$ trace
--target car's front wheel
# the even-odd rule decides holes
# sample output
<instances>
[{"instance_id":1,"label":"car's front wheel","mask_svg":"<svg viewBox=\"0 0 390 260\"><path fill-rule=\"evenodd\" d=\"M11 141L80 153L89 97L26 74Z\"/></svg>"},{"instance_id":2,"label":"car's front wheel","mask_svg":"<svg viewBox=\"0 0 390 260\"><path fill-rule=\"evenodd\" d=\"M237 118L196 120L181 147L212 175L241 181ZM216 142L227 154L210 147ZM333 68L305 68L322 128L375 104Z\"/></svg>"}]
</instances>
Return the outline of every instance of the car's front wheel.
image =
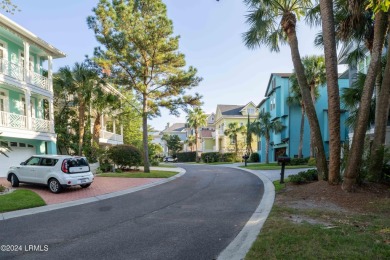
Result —
<instances>
[{"instance_id":1,"label":"car's front wheel","mask_svg":"<svg viewBox=\"0 0 390 260\"><path fill-rule=\"evenodd\" d=\"M90 183L88 184L81 184L80 186L83 188L87 188L92 184Z\"/></svg>"},{"instance_id":2,"label":"car's front wheel","mask_svg":"<svg viewBox=\"0 0 390 260\"><path fill-rule=\"evenodd\" d=\"M58 180L57 180L53 178L51 178L48 183L48 186L51 192L56 193L60 193L62 191L62 187Z\"/></svg>"},{"instance_id":3,"label":"car's front wheel","mask_svg":"<svg viewBox=\"0 0 390 260\"><path fill-rule=\"evenodd\" d=\"M13 187L18 187L19 185L19 180L15 174L11 174L10 179L12 188Z\"/></svg>"}]
</instances>

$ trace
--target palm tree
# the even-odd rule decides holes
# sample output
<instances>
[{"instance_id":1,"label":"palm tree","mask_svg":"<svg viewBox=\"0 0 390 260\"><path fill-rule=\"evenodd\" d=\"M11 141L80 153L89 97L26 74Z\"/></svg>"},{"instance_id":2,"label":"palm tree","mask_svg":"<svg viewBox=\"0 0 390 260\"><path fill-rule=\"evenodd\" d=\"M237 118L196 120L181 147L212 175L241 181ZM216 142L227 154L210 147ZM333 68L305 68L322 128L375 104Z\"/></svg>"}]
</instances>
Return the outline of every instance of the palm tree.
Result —
<instances>
[{"instance_id":1,"label":"palm tree","mask_svg":"<svg viewBox=\"0 0 390 260\"><path fill-rule=\"evenodd\" d=\"M305 109L302 99L302 98L299 86L295 74L294 74L290 76L291 86L290 90L290 95L286 100L288 105L291 106L297 105L300 106L301 110L300 134L300 138L298 152L298 158L302 158L303 157L302 153L303 145L304 127Z\"/></svg>"},{"instance_id":2,"label":"palm tree","mask_svg":"<svg viewBox=\"0 0 390 260\"><path fill-rule=\"evenodd\" d=\"M253 123L256 126L252 126L257 130L257 134L259 137L263 135L266 141L266 162L268 165L269 161L269 151L270 137L272 132L275 133L280 133L284 128L280 121L274 120L276 121L271 121L271 114L268 112L261 112L258 117L258 120Z\"/></svg>"},{"instance_id":3,"label":"palm tree","mask_svg":"<svg viewBox=\"0 0 390 260\"><path fill-rule=\"evenodd\" d=\"M225 129L224 134L230 138L235 147L235 154L237 157L238 153L238 134L245 134L246 132L246 127L242 125L243 126L238 126L240 125L236 122L233 122L228 124L227 129Z\"/></svg>"},{"instance_id":4,"label":"palm tree","mask_svg":"<svg viewBox=\"0 0 390 260\"><path fill-rule=\"evenodd\" d=\"M323 56L311 55L313 56L306 56L302 58L302 62L305 69L305 73L307 78L310 89L311 97L313 104L315 104L317 99L319 96L319 92L318 88L326 83L326 76L325 61ZM310 152L310 156L313 157L314 153L313 145L314 141L314 137L312 132L310 132L311 136L310 138L311 142ZM299 85L297 81L297 77L294 72L292 76L295 84Z\"/></svg>"},{"instance_id":5,"label":"palm tree","mask_svg":"<svg viewBox=\"0 0 390 260\"><path fill-rule=\"evenodd\" d=\"M361 98L357 115L357 122L354 131L354 135L346 167L344 174L344 178L342 188L346 191L354 191L357 179L364 147L364 140L369 119L369 109L371 104L371 100L380 64L383 45L384 45L385 35L388 25L388 14L380 11L375 15L374 30L374 34L372 43L371 60L368 70Z\"/></svg>"},{"instance_id":6,"label":"palm tree","mask_svg":"<svg viewBox=\"0 0 390 260\"><path fill-rule=\"evenodd\" d=\"M75 101L78 105L79 127L78 132L79 136L78 147L78 155L82 155L83 151L83 143L86 124L85 122L87 109L88 109L92 96L93 90L96 84L99 80L98 74L96 70L88 66L86 62L81 63L76 63L72 69L68 66L60 68L58 73L55 78L55 84L68 90L69 93L75 95Z\"/></svg>"},{"instance_id":7,"label":"palm tree","mask_svg":"<svg viewBox=\"0 0 390 260\"><path fill-rule=\"evenodd\" d=\"M208 125L207 124L207 116L200 107L195 107L194 109L189 111L187 117L187 122L190 127L194 129L195 135L195 146L197 161L199 160L198 155L198 131L200 127Z\"/></svg>"},{"instance_id":8,"label":"palm tree","mask_svg":"<svg viewBox=\"0 0 390 260\"><path fill-rule=\"evenodd\" d=\"M8 157L9 156L5 153L8 152L11 150L9 146L8 148L8 145L3 144L1 141L1 136L0 138L0 154L4 155L4 156ZM2 134L0 131L0 135Z\"/></svg>"},{"instance_id":9,"label":"palm tree","mask_svg":"<svg viewBox=\"0 0 390 260\"><path fill-rule=\"evenodd\" d=\"M317 151L317 159L316 157L317 168L320 178L327 175L327 165L323 141L319 124L314 105L311 98L310 88L305 74L305 70L301 60L298 45L298 41L296 33L296 26L297 20L304 15L306 10L312 7L312 1L308 0L244 0L250 10L247 16L247 21L250 25L249 31L244 34L244 43L250 48L254 48L263 45L270 47L271 51L279 51L279 43L287 41L290 47L294 69L297 75L298 82L301 89L303 103L304 103L311 130L313 134L315 143L314 144Z\"/></svg>"},{"instance_id":10,"label":"palm tree","mask_svg":"<svg viewBox=\"0 0 390 260\"><path fill-rule=\"evenodd\" d=\"M189 135L186 141L184 142L187 143L191 150L192 153L193 150L193 146L196 142L196 138L195 135Z\"/></svg>"}]
</instances>

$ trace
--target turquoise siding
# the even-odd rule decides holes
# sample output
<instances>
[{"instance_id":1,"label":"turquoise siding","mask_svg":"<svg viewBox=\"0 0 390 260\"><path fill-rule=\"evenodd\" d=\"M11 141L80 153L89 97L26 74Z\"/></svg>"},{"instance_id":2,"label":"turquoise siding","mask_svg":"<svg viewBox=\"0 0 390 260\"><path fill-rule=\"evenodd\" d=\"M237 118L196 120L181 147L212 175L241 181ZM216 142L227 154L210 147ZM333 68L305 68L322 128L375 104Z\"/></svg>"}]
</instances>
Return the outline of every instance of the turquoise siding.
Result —
<instances>
[{"instance_id":1,"label":"turquoise siding","mask_svg":"<svg viewBox=\"0 0 390 260\"><path fill-rule=\"evenodd\" d=\"M298 155L300 133L301 109L299 105L289 106L286 101L289 94L290 83L288 78L272 74L267 89L266 98L268 99L259 107L259 111L271 112L271 120L279 120L286 127L283 131L277 134L271 133L269 156L269 161L276 161L275 153L278 149L280 152L286 150L287 155L293 158ZM325 149L326 156L329 157L329 141L328 118L328 102L326 86L320 88L320 96L315 105L322 135ZM303 147L302 152L304 157L310 156L310 127L306 116L305 115L304 124ZM348 113L343 111L340 118L341 142L347 141L348 136L348 129L345 124ZM266 143L264 137L260 137L259 153L261 162L266 162ZM340 90L349 86L349 79L339 79L339 84ZM271 105L274 99L276 101L275 108L271 110ZM275 78L274 90L272 88L272 83Z\"/></svg>"}]
</instances>

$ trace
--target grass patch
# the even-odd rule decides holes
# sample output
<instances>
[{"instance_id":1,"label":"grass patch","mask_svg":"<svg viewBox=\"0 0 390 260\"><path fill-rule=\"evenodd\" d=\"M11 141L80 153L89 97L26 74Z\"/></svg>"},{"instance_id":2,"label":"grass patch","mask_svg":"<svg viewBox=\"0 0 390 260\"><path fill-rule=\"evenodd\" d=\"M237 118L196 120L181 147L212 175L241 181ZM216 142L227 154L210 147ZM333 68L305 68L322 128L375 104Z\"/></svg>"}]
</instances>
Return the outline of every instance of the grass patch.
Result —
<instances>
[{"instance_id":1,"label":"grass patch","mask_svg":"<svg viewBox=\"0 0 390 260\"><path fill-rule=\"evenodd\" d=\"M0 212L5 212L36 207L42 206L46 205L46 204L40 196L34 192L33 192L29 190L16 190L11 193L3 195L0 196Z\"/></svg>"},{"instance_id":2,"label":"grass patch","mask_svg":"<svg viewBox=\"0 0 390 260\"><path fill-rule=\"evenodd\" d=\"M390 253L389 246L390 232L388 228L390 224L390 219L384 215L369 214L369 215L350 214L346 215L340 214L330 213L326 211L318 212L316 219L322 219L331 224L330 229L322 224L296 223L289 220L292 209L278 206L274 206L259 236L248 253L245 259L249 260L260 259L390 259ZM305 210L295 210L301 216L305 216ZM313 215L313 212L307 212L307 215Z\"/></svg>"},{"instance_id":3,"label":"grass patch","mask_svg":"<svg viewBox=\"0 0 390 260\"><path fill-rule=\"evenodd\" d=\"M173 165L163 164L159 164L159 166L152 166L150 167L155 167L170 168L179 168L177 166Z\"/></svg>"},{"instance_id":4,"label":"grass patch","mask_svg":"<svg viewBox=\"0 0 390 260\"><path fill-rule=\"evenodd\" d=\"M151 172L150 173L138 172L133 172L113 173L109 173L99 174L96 176L105 177L113 177L132 178L168 178L173 176L179 173L180 172L166 171L151 170Z\"/></svg>"},{"instance_id":5,"label":"grass patch","mask_svg":"<svg viewBox=\"0 0 390 260\"><path fill-rule=\"evenodd\" d=\"M242 166L239 167L253 170L280 170L281 168L281 166L276 163L271 163L267 164L263 163L258 163L254 164L248 164L248 167ZM285 169L294 169L309 168L313 168L312 166L304 165L287 165L286 164Z\"/></svg>"},{"instance_id":6,"label":"grass patch","mask_svg":"<svg viewBox=\"0 0 390 260\"><path fill-rule=\"evenodd\" d=\"M282 190L286 187L286 184L288 181L289 183L289 178L285 178L284 181L285 183L281 184L280 185L280 180L273 181L273 183L275 187L275 192L278 192Z\"/></svg>"}]
</instances>

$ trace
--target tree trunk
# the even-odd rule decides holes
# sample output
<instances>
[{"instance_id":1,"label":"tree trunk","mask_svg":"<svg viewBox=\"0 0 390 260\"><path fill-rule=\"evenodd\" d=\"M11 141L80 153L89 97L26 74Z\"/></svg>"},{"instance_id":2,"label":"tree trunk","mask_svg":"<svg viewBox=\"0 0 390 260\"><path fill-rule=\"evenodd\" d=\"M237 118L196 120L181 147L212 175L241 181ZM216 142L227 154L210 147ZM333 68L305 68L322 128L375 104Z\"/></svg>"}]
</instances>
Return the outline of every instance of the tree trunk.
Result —
<instances>
[{"instance_id":1,"label":"tree trunk","mask_svg":"<svg viewBox=\"0 0 390 260\"><path fill-rule=\"evenodd\" d=\"M339 180L340 170L341 141L340 130L340 102L338 81L337 60L337 53L335 35L335 30L333 8L333 0L320 0L320 11L321 15L324 44L324 48L326 72L327 83L328 101L328 118L329 140L329 169L328 184L337 184Z\"/></svg>"},{"instance_id":2,"label":"tree trunk","mask_svg":"<svg viewBox=\"0 0 390 260\"><path fill-rule=\"evenodd\" d=\"M270 138L268 138L270 137L266 138L266 164L269 164L269 144Z\"/></svg>"},{"instance_id":3,"label":"tree trunk","mask_svg":"<svg viewBox=\"0 0 390 260\"><path fill-rule=\"evenodd\" d=\"M311 131L314 136L314 146L317 152L316 157L316 164L318 172L319 178L321 179L325 176L327 176L327 164L325 155L324 146L322 140L321 132L315 108L313 103L311 99L310 89L308 85L303 64L302 63L298 47L298 41L296 35L295 27L291 26L286 31L291 51L292 61L293 61L294 69L296 73L302 96L302 100L304 104L310 127Z\"/></svg>"},{"instance_id":4,"label":"tree trunk","mask_svg":"<svg viewBox=\"0 0 390 260\"><path fill-rule=\"evenodd\" d=\"M377 100L376 107L375 124L374 139L372 144L371 151L370 166L369 171L376 181L378 181L383 177L382 173L383 161L384 156L383 149L385 143L387 123L389 114L390 96L390 52L388 49L387 54L387 61L384 72L384 75L380 89L377 90Z\"/></svg>"},{"instance_id":5,"label":"tree trunk","mask_svg":"<svg viewBox=\"0 0 390 260\"><path fill-rule=\"evenodd\" d=\"M148 113L147 115L148 110L147 103L147 98L144 94L143 99L143 111L142 116L143 136L143 146L144 154L143 152L144 166L144 173L150 173L149 153L148 152L148 136L147 119Z\"/></svg>"},{"instance_id":6,"label":"tree trunk","mask_svg":"<svg viewBox=\"0 0 390 260\"><path fill-rule=\"evenodd\" d=\"M368 70L360 103L357 118L356 126L355 126L353 138L344 175L344 180L342 185L342 189L349 192L354 191L360 167L361 160L363 152L365 135L367 130L367 126L369 118L369 112L376 76L378 72L378 67L381 60L382 49L384 41L387 25L386 27L387 18L381 10L375 16L374 36L373 47L370 64Z\"/></svg>"},{"instance_id":7,"label":"tree trunk","mask_svg":"<svg viewBox=\"0 0 390 260\"><path fill-rule=\"evenodd\" d=\"M79 94L79 109L78 107L79 113L79 132L78 151L78 155L81 156L83 152L83 141L85 130L85 105L83 101L82 102L82 98Z\"/></svg>"},{"instance_id":8,"label":"tree trunk","mask_svg":"<svg viewBox=\"0 0 390 260\"><path fill-rule=\"evenodd\" d=\"M196 150L195 148L196 152L196 162L199 162L200 161L198 155L198 131L196 127L195 130L195 146Z\"/></svg>"},{"instance_id":9,"label":"tree trunk","mask_svg":"<svg viewBox=\"0 0 390 260\"><path fill-rule=\"evenodd\" d=\"M96 114L96 118L94 122L93 133L93 145L97 147L99 146L99 142L101 126L101 120L100 122L101 113L97 112Z\"/></svg>"},{"instance_id":10,"label":"tree trunk","mask_svg":"<svg viewBox=\"0 0 390 260\"><path fill-rule=\"evenodd\" d=\"M305 113L304 106L301 106L301 115L300 132L300 138L298 152L298 158L302 158L303 157L302 155L303 143L304 127L304 117Z\"/></svg>"},{"instance_id":11,"label":"tree trunk","mask_svg":"<svg viewBox=\"0 0 390 260\"><path fill-rule=\"evenodd\" d=\"M314 142L315 144L314 138L315 138L313 133L314 132L310 131L310 157L314 157L315 156L314 147L315 147ZM310 93L312 101L312 102L315 108L316 101L315 92L315 85L313 84L314 85L310 85Z\"/></svg>"}]
</instances>

